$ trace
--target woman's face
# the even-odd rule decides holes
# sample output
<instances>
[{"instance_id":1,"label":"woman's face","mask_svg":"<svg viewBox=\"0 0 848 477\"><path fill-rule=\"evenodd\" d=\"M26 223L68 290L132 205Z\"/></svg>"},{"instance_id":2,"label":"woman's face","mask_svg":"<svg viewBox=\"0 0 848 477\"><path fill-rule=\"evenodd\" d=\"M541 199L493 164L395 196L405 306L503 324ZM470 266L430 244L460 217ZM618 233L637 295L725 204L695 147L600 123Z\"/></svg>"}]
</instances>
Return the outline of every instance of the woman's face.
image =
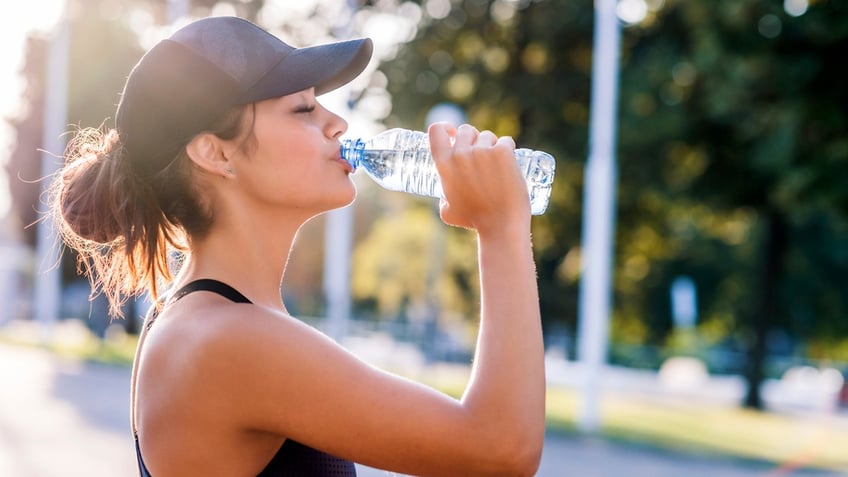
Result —
<instances>
[{"instance_id":1,"label":"woman's face","mask_svg":"<svg viewBox=\"0 0 848 477\"><path fill-rule=\"evenodd\" d=\"M351 168L340 156L339 137L347 130L347 122L319 104L312 88L297 93L256 103L253 114L245 114L244 120L252 123L245 134L250 136L246 147L241 147L241 153L234 153L233 169L237 184L246 198L260 206L295 208L317 213L347 205L355 198L356 190L349 176ZM244 137L233 140L232 144L237 145L244 141Z\"/></svg>"}]
</instances>

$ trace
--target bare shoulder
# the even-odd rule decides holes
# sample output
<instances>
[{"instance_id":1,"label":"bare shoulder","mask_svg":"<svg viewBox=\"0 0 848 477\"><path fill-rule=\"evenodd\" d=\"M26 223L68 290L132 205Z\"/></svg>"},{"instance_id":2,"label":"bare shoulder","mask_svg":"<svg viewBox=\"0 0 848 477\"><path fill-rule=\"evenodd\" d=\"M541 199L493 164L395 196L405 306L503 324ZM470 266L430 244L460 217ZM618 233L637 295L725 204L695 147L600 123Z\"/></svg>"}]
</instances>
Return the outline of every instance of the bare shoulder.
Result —
<instances>
[{"instance_id":1,"label":"bare shoulder","mask_svg":"<svg viewBox=\"0 0 848 477\"><path fill-rule=\"evenodd\" d=\"M149 334L144 352L145 357L155 361L164 357L184 373L187 380L195 372L202 375L204 384L227 383L227 379L244 379L259 368L264 361L273 358L278 366L282 357L295 360L303 350L336 345L317 330L294 318L278 311L252 304L236 303L217 297L208 298L198 294L185 297L159 318Z\"/></svg>"},{"instance_id":2,"label":"bare shoulder","mask_svg":"<svg viewBox=\"0 0 848 477\"><path fill-rule=\"evenodd\" d=\"M483 475L510 465L515 449L500 444L502 433L497 423L468 412L460 401L423 385L382 371L362 361L319 331L288 315L258 306L207 299L182 304L191 314L170 316L160 329L160 337L151 332L149 354L154 360L166 346L174 365L168 367L169 380L185 395L203 396L206 413L216 416L216 423L226 419L228 428L289 438L331 454L368 465L413 474L441 474L460 471L465 475Z\"/></svg>"}]
</instances>

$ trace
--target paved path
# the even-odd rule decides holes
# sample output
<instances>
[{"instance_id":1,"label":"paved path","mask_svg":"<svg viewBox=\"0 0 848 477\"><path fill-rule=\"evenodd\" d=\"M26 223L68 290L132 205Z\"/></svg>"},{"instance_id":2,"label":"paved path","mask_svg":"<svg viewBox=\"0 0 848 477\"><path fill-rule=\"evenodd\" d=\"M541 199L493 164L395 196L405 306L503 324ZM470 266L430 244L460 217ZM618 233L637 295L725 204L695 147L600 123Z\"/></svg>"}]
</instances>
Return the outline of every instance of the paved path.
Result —
<instances>
[{"instance_id":1,"label":"paved path","mask_svg":"<svg viewBox=\"0 0 848 477\"><path fill-rule=\"evenodd\" d=\"M44 350L0 344L0 477L109 477L137 475L134 452L128 426L128 404L129 370L125 367L80 363L59 359ZM574 436L548 436L538 477L610 477L614 476L643 477L838 477L839 473L808 471L783 471L772 466L730 459L718 459L665 452L638 446L618 444L599 439ZM359 473L362 477L384 477L392 474L360 466Z\"/></svg>"}]
</instances>

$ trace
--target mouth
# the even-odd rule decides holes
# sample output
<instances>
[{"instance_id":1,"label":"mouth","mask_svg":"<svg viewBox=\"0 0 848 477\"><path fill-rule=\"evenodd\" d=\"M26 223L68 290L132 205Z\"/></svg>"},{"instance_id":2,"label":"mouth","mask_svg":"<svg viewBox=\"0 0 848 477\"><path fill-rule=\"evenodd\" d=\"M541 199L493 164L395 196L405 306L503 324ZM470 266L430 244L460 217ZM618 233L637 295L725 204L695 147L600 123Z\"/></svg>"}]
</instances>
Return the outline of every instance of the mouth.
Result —
<instances>
[{"instance_id":1,"label":"mouth","mask_svg":"<svg viewBox=\"0 0 848 477\"><path fill-rule=\"evenodd\" d=\"M351 164L347 161L342 158L340 154L333 159L336 161L342 164L345 170L348 174L352 174L355 171Z\"/></svg>"}]
</instances>

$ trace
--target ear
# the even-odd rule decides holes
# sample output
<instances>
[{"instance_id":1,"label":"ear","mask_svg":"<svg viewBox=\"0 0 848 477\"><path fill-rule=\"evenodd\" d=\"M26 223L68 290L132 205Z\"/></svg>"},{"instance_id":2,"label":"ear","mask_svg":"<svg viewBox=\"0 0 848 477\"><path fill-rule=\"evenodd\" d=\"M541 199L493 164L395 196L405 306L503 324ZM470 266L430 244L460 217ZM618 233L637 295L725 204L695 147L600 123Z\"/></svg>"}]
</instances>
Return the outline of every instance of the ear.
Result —
<instances>
[{"instance_id":1,"label":"ear","mask_svg":"<svg viewBox=\"0 0 848 477\"><path fill-rule=\"evenodd\" d=\"M186 153L193 163L201 169L215 176L227 177L233 177L233 173L232 164L223 152L221 141L211 133L200 133L190 140L186 147Z\"/></svg>"}]
</instances>

